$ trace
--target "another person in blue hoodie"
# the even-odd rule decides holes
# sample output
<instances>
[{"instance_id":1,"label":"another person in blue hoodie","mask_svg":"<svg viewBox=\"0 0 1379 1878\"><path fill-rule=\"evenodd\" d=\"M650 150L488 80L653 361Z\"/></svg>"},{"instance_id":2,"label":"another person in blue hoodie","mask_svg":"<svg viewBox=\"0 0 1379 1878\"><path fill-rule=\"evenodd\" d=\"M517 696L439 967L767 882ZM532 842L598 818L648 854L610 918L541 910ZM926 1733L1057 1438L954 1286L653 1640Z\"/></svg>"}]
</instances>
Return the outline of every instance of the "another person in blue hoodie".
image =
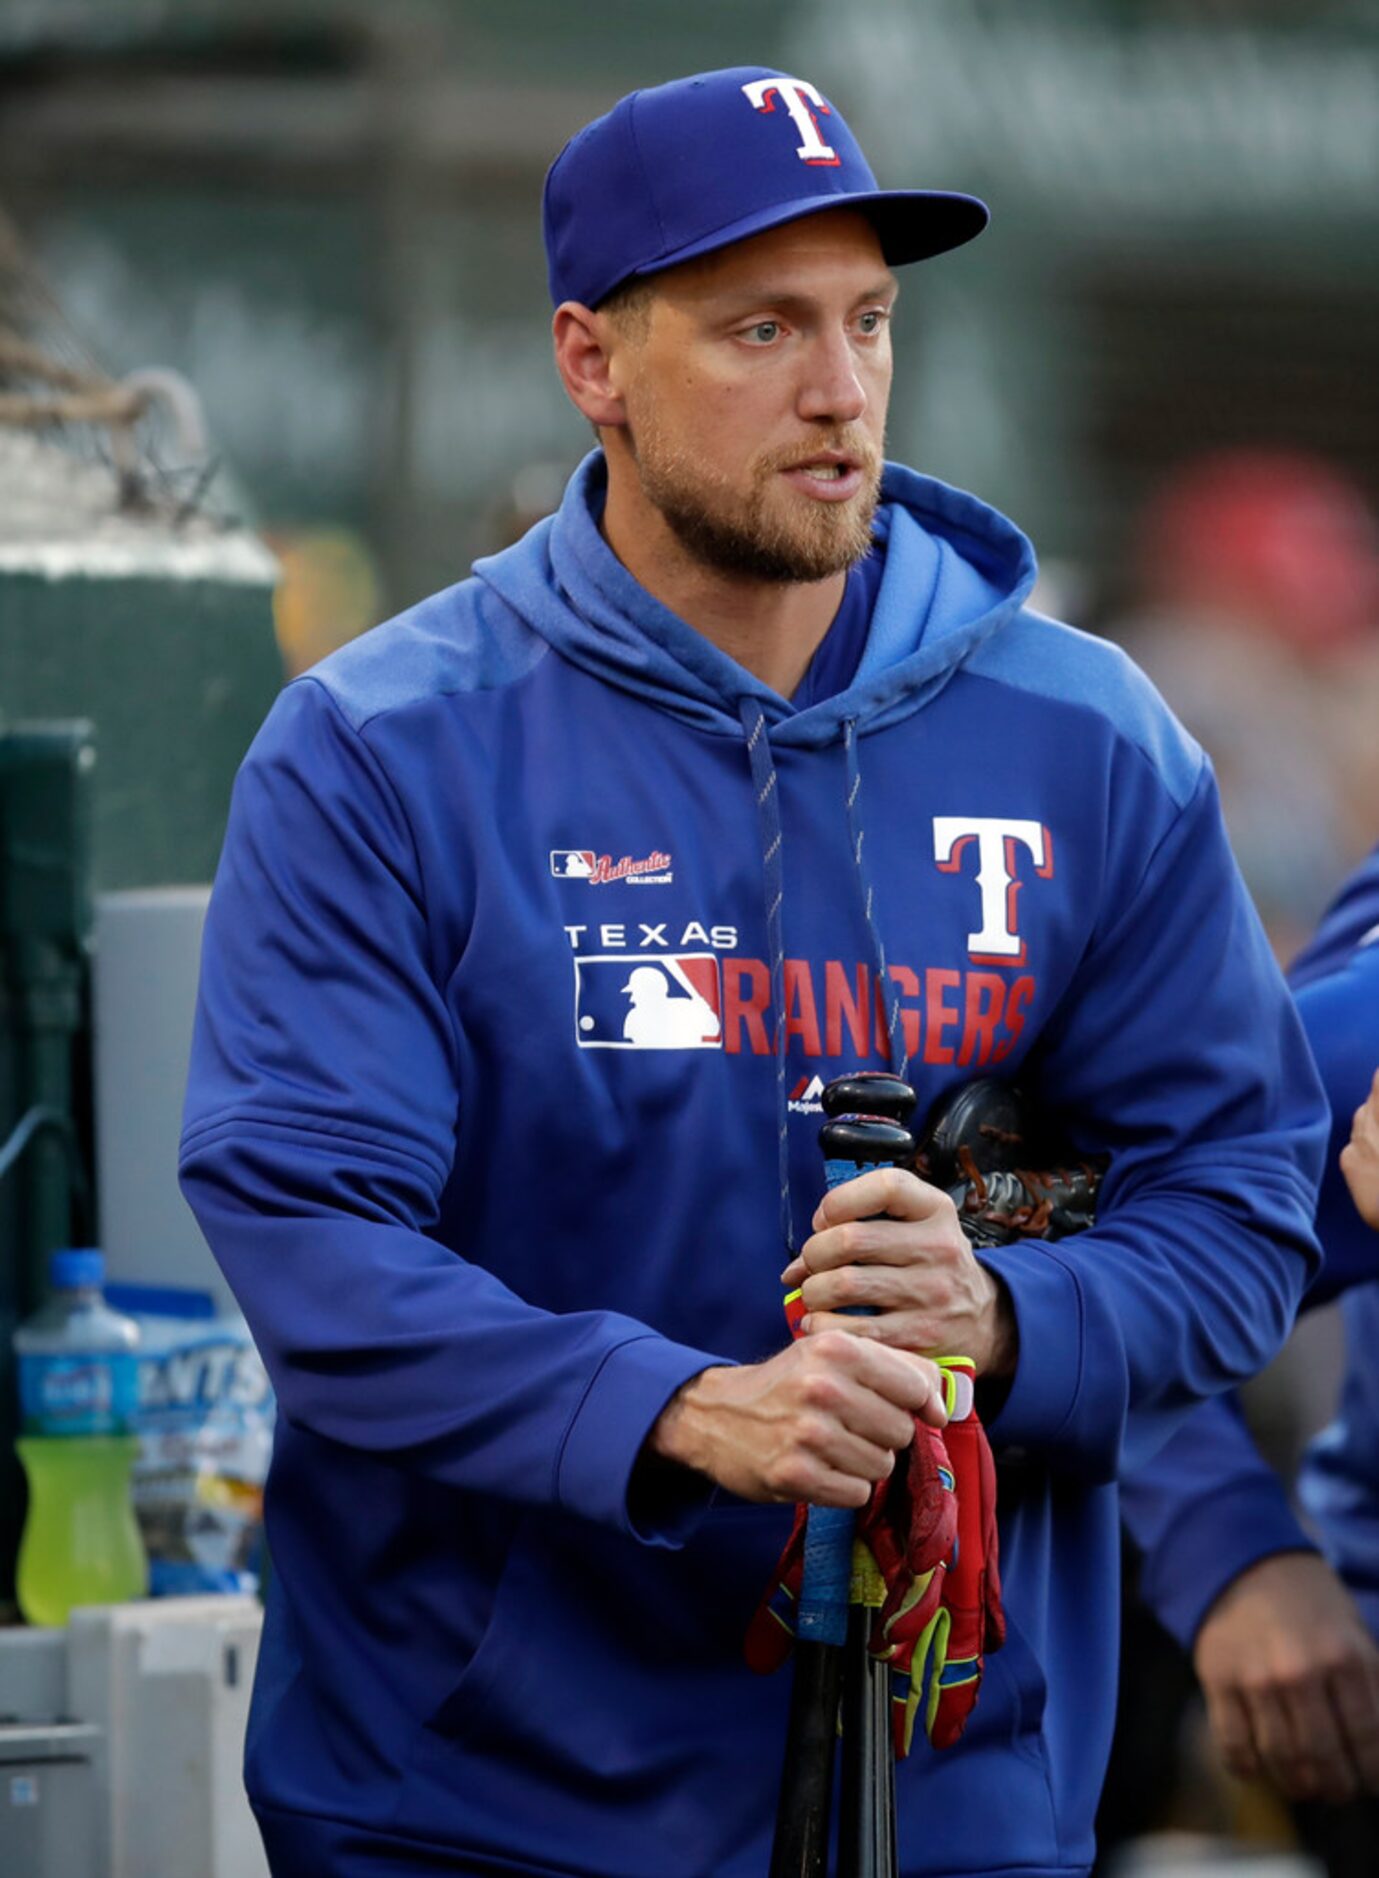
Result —
<instances>
[{"instance_id":1,"label":"another person in blue hoodie","mask_svg":"<svg viewBox=\"0 0 1379 1878\"><path fill-rule=\"evenodd\" d=\"M976 499L882 460L897 268L976 236L987 213L968 196L879 189L837 109L806 81L747 67L636 92L571 140L546 179L545 214L558 372L599 439L554 516L461 582L339 652L284 692L241 771L209 918L182 1156L183 1186L257 1335L282 1409L266 1511L275 1566L248 1740L247 1781L275 1872L528 1874L545 1878L760 1878L767 1868L789 1686L743 1668L742 1636L801 1500L858 1507L924 1418L942 1424L933 1353L964 1350L979 1366L998 1455L1007 1633L960 1745L899 1767L902 1873L1083 1873L1115 1701L1118 1472L1161 1442L1195 1402L1255 1371L1281 1343L1316 1254L1310 1226L1326 1120L1300 1027L1228 852L1209 765L1121 653L1030 612L1035 559L1023 535ZM1085 1151L1112 1159L1094 1232L971 1255L948 1198L906 1173L868 1175L819 1213L818 1079L868 1063L908 1074L923 1106L982 1072L1021 1078ZM657 972L676 1020L629 1036L627 988ZM780 1272L803 1257L808 1334L786 1347Z\"/></svg>"},{"instance_id":2,"label":"another person in blue hoodie","mask_svg":"<svg viewBox=\"0 0 1379 1878\"><path fill-rule=\"evenodd\" d=\"M1377 848L1346 884L1290 972L1298 1006L1331 1103L1331 1133L1316 1222L1327 1261L1304 1301L1309 1308L1343 1294L1348 1360L1338 1418L1308 1451L1299 1491L1321 1541L1321 1552L1293 1513L1283 1484L1259 1454L1233 1401L1220 1397L1189 1416L1157 1456L1127 1477L1122 1495L1127 1526L1143 1555L1140 1590L1151 1610L1192 1655L1224 1761L1239 1776L1268 1775L1288 1798L1304 1804L1303 1828L1335 1873L1373 1871L1379 1839L1379 1796L1379 1361L1379 1247L1366 1180L1371 1161L1371 1088L1379 1058L1379 853ZM1357 1803L1352 1816L1330 1816L1307 1802Z\"/></svg>"}]
</instances>

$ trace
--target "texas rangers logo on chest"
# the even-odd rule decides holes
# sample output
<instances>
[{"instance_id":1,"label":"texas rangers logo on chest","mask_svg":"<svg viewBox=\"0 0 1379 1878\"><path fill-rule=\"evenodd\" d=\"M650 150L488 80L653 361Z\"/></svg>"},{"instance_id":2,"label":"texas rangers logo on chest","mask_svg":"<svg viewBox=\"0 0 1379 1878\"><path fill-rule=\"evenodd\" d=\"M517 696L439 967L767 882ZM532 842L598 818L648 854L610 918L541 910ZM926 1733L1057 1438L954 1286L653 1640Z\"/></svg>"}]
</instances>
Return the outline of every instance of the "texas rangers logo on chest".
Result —
<instances>
[{"instance_id":1,"label":"texas rangers logo on chest","mask_svg":"<svg viewBox=\"0 0 1379 1878\"><path fill-rule=\"evenodd\" d=\"M1053 838L1047 826L1030 819L952 815L933 817L934 860L940 872L972 879L980 922L965 937L971 963L1014 966L1025 963L1028 947L1019 927L1019 898L1022 885L1031 877L1048 880L1054 873Z\"/></svg>"}]
</instances>

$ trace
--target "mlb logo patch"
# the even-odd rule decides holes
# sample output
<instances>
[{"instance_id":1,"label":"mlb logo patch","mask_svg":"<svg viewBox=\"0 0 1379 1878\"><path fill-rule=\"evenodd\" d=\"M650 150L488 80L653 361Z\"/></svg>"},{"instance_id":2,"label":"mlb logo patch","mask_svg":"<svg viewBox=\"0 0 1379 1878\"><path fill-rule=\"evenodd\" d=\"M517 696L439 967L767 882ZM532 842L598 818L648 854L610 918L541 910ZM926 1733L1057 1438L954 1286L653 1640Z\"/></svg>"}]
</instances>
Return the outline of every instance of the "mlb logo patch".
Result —
<instances>
[{"instance_id":1,"label":"mlb logo patch","mask_svg":"<svg viewBox=\"0 0 1379 1878\"><path fill-rule=\"evenodd\" d=\"M595 871L596 857L593 851L583 850L551 850L550 855L550 870L553 877L558 878L589 879Z\"/></svg>"},{"instance_id":2,"label":"mlb logo patch","mask_svg":"<svg viewBox=\"0 0 1379 1878\"><path fill-rule=\"evenodd\" d=\"M575 957L576 1036L580 1048L688 1050L722 1048L721 985L718 960L713 954Z\"/></svg>"}]
</instances>

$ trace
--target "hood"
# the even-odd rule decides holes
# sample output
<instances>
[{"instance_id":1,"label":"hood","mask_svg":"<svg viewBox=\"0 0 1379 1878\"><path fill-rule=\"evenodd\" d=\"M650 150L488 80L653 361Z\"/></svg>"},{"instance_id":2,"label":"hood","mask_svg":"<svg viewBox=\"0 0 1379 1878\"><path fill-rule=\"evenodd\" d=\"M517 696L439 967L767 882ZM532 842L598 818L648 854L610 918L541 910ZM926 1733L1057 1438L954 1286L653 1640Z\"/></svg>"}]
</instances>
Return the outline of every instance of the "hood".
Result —
<instances>
[{"instance_id":1,"label":"hood","mask_svg":"<svg viewBox=\"0 0 1379 1878\"><path fill-rule=\"evenodd\" d=\"M874 532L885 541L885 563L864 653L852 683L844 692L799 711L652 597L617 559L599 531L606 490L606 459L596 450L575 471L559 510L506 552L475 564L474 572L540 637L575 666L694 727L742 741L750 768L758 820L774 1031L781 1238L789 1256L797 1250L791 1194L786 1052L783 831L775 756L787 748L819 749L841 742L845 756L838 810L847 820L856 890L877 959L879 985L889 988L885 1006L892 1068L903 1079L908 1068L899 995L889 973L867 863L858 739L909 716L940 691L965 658L1015 616L1034 585L1035 563L1031 545L1013 525L974 498L900 466L886 465Z\"/></svg>"},{"instance_id":2,"label":"hood","mask_svg":"<svg viewBox=\"0 0 1379 1878\"><path fill-rule=\"evenodd\" d=\"M866 649L849 689L800 712L650 595L617 559L598 529L606 492L606 463L597 449L574 472L559 510L503 553L477 561L473 571L539 635L574 665L701 729L741 738L744 706L754 700L775 746L818 747L838 741L849 723L862 735L910 715L938 691L968 655L1016 615L1035 583L1034 551L1025 536L999 513L959 490L895 464L886 464L874 533L886 543L885 566Z\"/></svg>"}]
</instances>

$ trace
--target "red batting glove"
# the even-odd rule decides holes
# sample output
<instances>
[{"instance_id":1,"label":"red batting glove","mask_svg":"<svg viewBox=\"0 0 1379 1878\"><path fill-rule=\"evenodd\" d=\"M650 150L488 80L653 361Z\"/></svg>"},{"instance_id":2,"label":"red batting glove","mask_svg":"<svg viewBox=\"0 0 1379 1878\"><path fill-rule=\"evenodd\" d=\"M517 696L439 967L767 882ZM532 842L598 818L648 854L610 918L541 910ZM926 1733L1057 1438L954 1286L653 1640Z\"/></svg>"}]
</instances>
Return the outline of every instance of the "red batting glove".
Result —
<instances>
[{"instance_id":1,"label":"red batting glove","mask_svg":"<svg viewBox=\"0 0 1379 1878\"><path fill-rule=\"evenodd\" d=\"M894 1669L906 1668L942 1597L947 1565L952 1555L958 1530L959 1512L954 1490L954 1473L942 1434L917 1420L911 1444L896 1457L896 1467L888 1479L878 1483L866 1508L858 1515L857 1538L867 1545L885 1588L885 1597L873 1625L871 1643L873 1653L886 1657Z\"/></svg>"},{"instance_id":2,"label":"red batting glove","mask_svg":"<svg viewBox=\"0 0 1379 1878\"><path fill-rule=\"evenodd\" d=\"M871 1646L897 1669L908 1668L917 1643L927 1632L938 1609L944 1585L944 1566L953 1551L959 1516L953 1489L954 1475L941 1434L916 1419L914 1438L898 1456L893 1474L875 1486L869 1503L858 1513L856 1538L867 1546L882 1581L884 1595L873 1630ZM802 1577L807 1506L798 1506L792 1531L767 1589L749 1625L743 1649L749 1666L759 1673L771 1673L787 1659L795 1636L795 1614Z\"/></svg>"},{"instance_id":3,"label":"red batting glove","mask_svg":"<svg viewBox=\"0 0 1379 1878\"><path fill-rule=\"evenodd\" d=\"M911 1648L909 1661L892 1660L897 1674L893 1688L893 1731L897 1754L907 1753L927 1672L924 1727L934 1748L946 1748L958 1742L978 1697L986 1653L1002 1646L1006 1635L999 1576L995 1472L989 1444L973 1402L974 1365L967 1358L939 1358L950 1379L950 1418L944 1438L954 1477L957 1518L957 1550L941 1580L941 1600L930 1629Z\"/></svg>"},{"instance_id":4,"label":"red batting glove","mask_svg":"<svg viewBox=\"0 0 1379 1878\"><path fill-rule=\"evenodd\" d=\"M758 1674L771 1674L784 1663L791 1653L796 1633L796 1611L803 1574L804 1543L808 1506L800 1503L796 1507L793 1527L770 1582L749 1623L744 1642L744 1655L749 1667Z\"/></svg>"}]
</instances>

